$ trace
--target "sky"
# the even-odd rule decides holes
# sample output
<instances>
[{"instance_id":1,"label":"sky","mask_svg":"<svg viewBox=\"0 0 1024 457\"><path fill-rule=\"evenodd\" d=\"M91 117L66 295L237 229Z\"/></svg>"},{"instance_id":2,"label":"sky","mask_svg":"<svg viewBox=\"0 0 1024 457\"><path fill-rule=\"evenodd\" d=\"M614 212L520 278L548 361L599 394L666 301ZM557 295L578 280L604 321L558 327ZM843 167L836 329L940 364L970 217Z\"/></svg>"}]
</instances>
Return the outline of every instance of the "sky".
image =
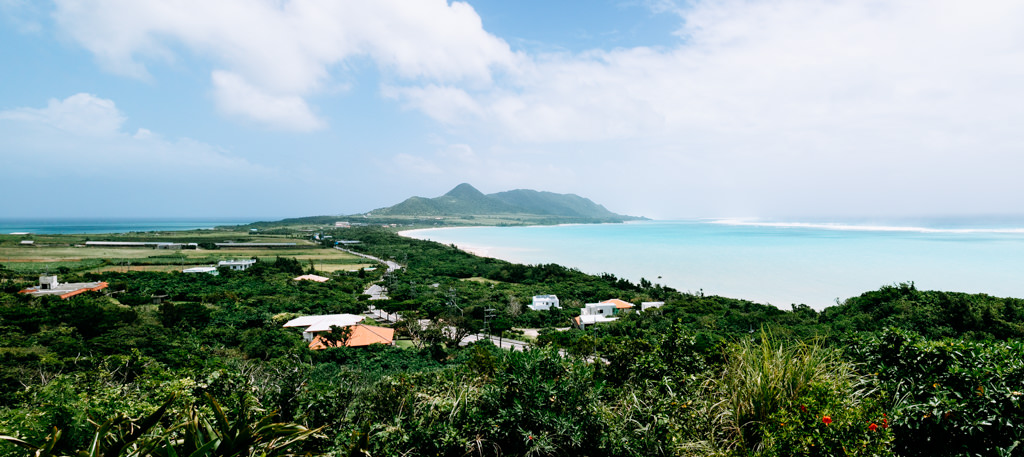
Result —
<instances>
[{"instance_id":1,"label":"sky","mask_svg":"<svg viewBox=\"0 0 1024 457\"><path fill-rule=\"evenodd\" d=\"M411 196L435 197L466 181L486 193L522 188L581 195L620 213L660 219L742 217L775 219L1022 214L1024 153L1024 2L993 0L717 0L515 0L446 1L442 0L0 0L0 217L250 217L259 219L360 213L395 204Z\"/></svg>"}]
</instances>

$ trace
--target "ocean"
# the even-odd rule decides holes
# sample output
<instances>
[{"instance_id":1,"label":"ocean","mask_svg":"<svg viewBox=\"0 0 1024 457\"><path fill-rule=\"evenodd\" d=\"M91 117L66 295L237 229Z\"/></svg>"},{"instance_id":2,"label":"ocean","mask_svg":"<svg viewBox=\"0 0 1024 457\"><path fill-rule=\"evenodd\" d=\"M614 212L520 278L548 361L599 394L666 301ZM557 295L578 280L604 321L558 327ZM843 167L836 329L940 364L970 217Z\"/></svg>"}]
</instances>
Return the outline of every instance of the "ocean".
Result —
<instances>
[{"instance_id":1,"label":"ocean","mask_svg":"<svg viewBox=\"0 0 1024 457\"><path fill-rule=\"evenodd\" d=\"M914 282L919 289L983 293L1003 297L1024 297L1024 221L948 219L914 224L767 222L736 220L662 221L609 224L517 227L477 227L412 230L403 235L455 245L473 253L526 264L556 263L594 274L609 273L636 282L643 278L678 290L746 299L787 309L793 304L805 304L819 310L861 293L901 282Z\"/></svg>"},{"instance_id":2,"label":"ocean","mask_svg":"<svg viewBox=\"0 0 1024 457\"><path fill-rule=\"evenodd\" d=\"M187 230L212 228L218 226L227 226L253 223L256 219L208 218L159 218L145 219L109 218L0 218L0 234L21 233L44 234L67 234L114 233Z\"/></svg>"}]
</instances>

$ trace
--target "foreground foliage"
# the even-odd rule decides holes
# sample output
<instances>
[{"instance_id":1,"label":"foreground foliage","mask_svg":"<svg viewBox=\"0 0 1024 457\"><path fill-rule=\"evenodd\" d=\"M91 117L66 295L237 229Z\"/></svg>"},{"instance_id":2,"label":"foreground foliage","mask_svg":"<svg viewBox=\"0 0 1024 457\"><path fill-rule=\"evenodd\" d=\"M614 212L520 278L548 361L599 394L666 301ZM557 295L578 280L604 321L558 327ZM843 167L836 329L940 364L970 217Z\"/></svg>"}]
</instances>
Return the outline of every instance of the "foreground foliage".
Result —
<instances>
[{"instance_id":1,"label":"foreground foliage","mask_svg":"<svg viewBox=\"0 0 1024 457\"><path fill-rule=\"evenodd\" d=\"M821 312L796 304L788 311L743 300L678 291L643 280L636 284L609 274L594 276L556 265L528 266L475 257L448 246L401 238L380 229L355 228L324 232L337 239L360 240L352 248L405 265L402 270L337 273L325 284L291 281L306 265L287 257L261 259L251 270L214 276L135 272L64 278L109 281L112 294L83 294L66 300L22 296L15 292L33 280L8 271L0 297L0 426L2 455L504 455L712 456L831 455L975 456L1019 454L1024 418L1023 303L1018 299L918 290L910 283L884 286ZM392 298L374 304L405 316L397 332L411 338L408 349L380 346L309 351L299 333L280 327L289 318L304 314L359 313L369 304L361 291L378 280ZM610 299L666 302L662 308L625 315L616 322L581 330L560 330L584 303ZM510 353L485 342L459 347L451 335L486 330L520 338L511 327L541 327L534 349ZM537 312L524 307L532 295L551 293L559 295L565 309Z\"/></svg>"}]
</instances>

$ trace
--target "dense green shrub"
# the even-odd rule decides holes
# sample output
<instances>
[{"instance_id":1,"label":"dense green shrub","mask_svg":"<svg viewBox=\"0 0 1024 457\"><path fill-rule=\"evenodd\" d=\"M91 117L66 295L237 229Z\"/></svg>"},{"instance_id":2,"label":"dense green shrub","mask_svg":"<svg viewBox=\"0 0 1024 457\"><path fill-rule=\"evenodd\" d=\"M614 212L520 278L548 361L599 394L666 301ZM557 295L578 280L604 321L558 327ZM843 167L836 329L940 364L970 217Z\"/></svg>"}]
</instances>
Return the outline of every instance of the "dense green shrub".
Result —
<instances>
[{"instance_id":1,"label":"dense green shrub","mask_svg":"<svg viewBox=\"0 0 1024 457\"><path fill-rule=\"evenodd\" d=\"M1013 455L1024 438L1024 345L1019 341L928 340L912 332L890 329L877 336L861 334L849 348L851 357L875 373L886 394L894 399L892 421L897 453L906 456L946 456Z\"/></svg>"}]
</instances>

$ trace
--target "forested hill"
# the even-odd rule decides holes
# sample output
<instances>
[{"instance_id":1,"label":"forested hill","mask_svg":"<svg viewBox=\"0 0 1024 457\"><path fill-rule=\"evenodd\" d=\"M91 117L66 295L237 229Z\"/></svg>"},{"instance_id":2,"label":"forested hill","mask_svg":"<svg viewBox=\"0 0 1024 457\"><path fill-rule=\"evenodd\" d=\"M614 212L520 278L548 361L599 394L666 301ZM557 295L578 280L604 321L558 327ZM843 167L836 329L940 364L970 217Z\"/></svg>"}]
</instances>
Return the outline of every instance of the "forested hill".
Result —
<instances>
[{"instance_id":1,"label":"forested hill","mask_svg":"<svg viewBox=\"0 0 1024 457\"><path fill-rule=\"evenodd\" d=\"M523 189L513 190L491 194L484 194L469 184L463 183L442 196L434 198L412 197L394 206L373 210L368 214L376 216L476 216L510 214L549 216L580 220L607 222L616 222L641 219L636 217L616 214L586 198L571 194L561 194Z\"/></svg>"}]
</instances>

